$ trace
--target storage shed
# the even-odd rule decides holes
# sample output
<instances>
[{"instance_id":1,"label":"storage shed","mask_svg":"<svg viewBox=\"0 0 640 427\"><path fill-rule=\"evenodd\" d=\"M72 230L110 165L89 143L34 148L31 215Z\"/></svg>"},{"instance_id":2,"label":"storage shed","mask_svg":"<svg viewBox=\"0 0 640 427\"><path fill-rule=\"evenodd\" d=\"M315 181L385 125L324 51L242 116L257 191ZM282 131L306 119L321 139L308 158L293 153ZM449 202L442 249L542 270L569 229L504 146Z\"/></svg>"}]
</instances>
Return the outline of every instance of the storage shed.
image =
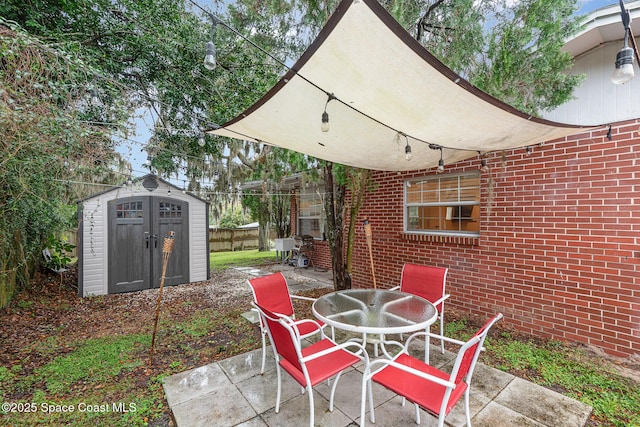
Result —
<instances>
[{"instance_id":1,"label":"storage shed","mask_svg":"<svg viewBox=\"0 0 640 427\"><path fill-rule=\"evenodd\" d=\"M135 180L129 185L113 188L78 201L78 292L80 296L99 295L135 291L159 287L162 273L162 245L170 230L175 232L174 247L168 262L164 285L174 285L204 280L209 277L208 203L154 175L150 174Z\"/></svg>"}]
</instances>

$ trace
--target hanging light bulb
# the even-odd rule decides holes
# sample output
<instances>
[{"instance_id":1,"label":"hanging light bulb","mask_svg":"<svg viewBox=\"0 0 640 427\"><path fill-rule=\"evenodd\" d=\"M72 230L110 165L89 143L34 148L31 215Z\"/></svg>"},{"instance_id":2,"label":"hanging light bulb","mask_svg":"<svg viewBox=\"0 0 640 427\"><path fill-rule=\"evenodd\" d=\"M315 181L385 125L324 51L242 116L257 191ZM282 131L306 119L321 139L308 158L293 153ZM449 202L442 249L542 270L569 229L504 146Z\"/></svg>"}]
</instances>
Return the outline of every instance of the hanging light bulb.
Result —
<instances>
[{"instance_id":1,"label":"hanging light bulb","mask_svg":"<svg viewBox=\"0 0 640 427\"><path fill-rule=\"evenodd\" d=\"M408 143L405 147L405 159L408 161L412 160L412 156L413 157L411 152L411 148L409 144Z\"/></svg>"},{"instance_id":2,"label":"hanging light bulb","mask_svg":"<svg viewBox=\"0 0 640 427\"><path fill-rule=\"evenodd\" d=\"M322 113L321 130L323 132L328 132L330 128L329 125L329 118L328 114L325 109L325 111Z\"/></svg>"},{"instance_id":3,"label":"hanging light bulb","mask_svg":"<svg viewBox=\"0 0 640 427\"><path fill-rule=\"evenodd\" d=\"M206 143L206 141L204 135L201 135L198 139L198 144L200 147L204 147Z\"/></svg>"},{"instance_id":4,"label":"hanging light bulb","mask_svg":"<svg viewBox=\"0 0 640 427\"><path fill-rule=\"evenodd\" d=\"M325 104L324 110L322 114L321 121L321 131L326 133L327 132L328 132L330 128L329 123L329 116L327 112L327 107L328 103L332 100L337 99L332 93L327 93L328 98Z\"/></svg>"},{"instance_id":5,"label":"hanging light bulb","mask_svg":"<svg viewBox=\"0 0 640 427\"><path fill-rule=\"evenodd\" d=\"M216 48L213 42L215 32L218 21L213 15L210 15L212 22L211 39L206 45L204 63L205 68L209 70L214 70L216 67Z\"/></svg>"},{"instance_id":6,"label":"hanging light bulb","mask_svg":"<svg viewBox=\"0 0 640 427\"><path fill-rule=\"evenodd\" d=\"M612 83L618 85L626 83L633 79L634 75L633 62L633 49L625 45L617 54L615 64L615 69L613 74L611 78Z\"/></svg>"},{"instance_id":7,"label":"hanging light bulb","mask_svg":"<svg viewBox=\"0 0 640 427\"><path fill-rule=\"evenodd\" d=\"M611 78L612 82L617 85L623 84L631 80L634 76L633 62L634 54L634 49L630 48L628 44L630 32L631 32L630 27L631 17L622 0L620 0L621 18L625 30L624 39L624 47L616 54L615 69Z\"/></svg>"},{"instance_id":8,"label":"hanging light bulb","mask_svg":"<svg viewBox=\"0 0 640 427\"><path fill-rule=\"evenodd\" d=\"M481 169L480 167L481 172L486 172L489 170L486 159L483 156L482 158L482 154L479 150L478 153L481 160Z\"/></svg>"},{"instance_id":9,"label":"hanging light bulb","mask_svg":"<svg viewBox=\"0 0 640 427\"><path fill-rule=\"evenodd\" d=\"M91 91L91 104L94 106L99 106L100 104L100 100L98 96L98 92L96 88L94 86Z\"/></svg>"},{"instance_id":10,"label":"hanging light bulb","mask_svg":"<svg viewBox=\"0 0 640 427\"><path fill-rule=\"evenodd\" d=\"M206 47L205 53L204 64L205 68L209 70L214 70L216 67L216 51L214 43L212 41L208 41Z\"/></svg>"},{"instance_id":11,"label":"hanging light bulb","mask_svg":"<svg viewBox=\"0 0 640 427\"><path fill-rule=\"evenodd\" d=\"M405 159L408 161L412 160L413 155L412 154L411 146L409 145L408 138L406 135L404 135L406 139L405 154Z\"/></svg>"},{"instance_id":12,"label":"hanging light bulb","mask_svg":"<svg viewBox=\"0 0 640 427\"><path fill-rule=\"evenodd\" d=\"M442 147L440 147L440 155L441 153L440 159L438 163L438 172L440 172L444 171L444 165L443 156Z\"/></svg>"}]
</instances>

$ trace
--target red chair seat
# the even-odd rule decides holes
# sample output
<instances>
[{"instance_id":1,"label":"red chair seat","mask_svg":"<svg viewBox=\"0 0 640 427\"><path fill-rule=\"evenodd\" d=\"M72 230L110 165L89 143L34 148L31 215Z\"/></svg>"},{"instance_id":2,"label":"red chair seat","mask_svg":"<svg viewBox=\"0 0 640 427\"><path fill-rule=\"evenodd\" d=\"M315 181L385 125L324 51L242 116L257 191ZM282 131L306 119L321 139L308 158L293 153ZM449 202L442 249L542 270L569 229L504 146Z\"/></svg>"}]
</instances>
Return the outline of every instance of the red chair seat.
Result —
<instances>
[{"instance_id":1,"label":"red chair seat","mask_svg":"<svg viewBox=\"0 0 640 427\"><path fill-rule=\"evenodd\" d=\"M306 366L312 386L313 386L337 374L360 360L351 353L343 350L339 350L332 354L330 359L324 358L323 357L306 362ZM334 347L335 343L327 339L323 339L301 350L303 358L319 352ZM300 385L305 386L306 381L302 372L285 359L281 359L280 364Z\"/></svg>"},{"instance_id":2,"label":"red chair seat","mask_svg":"<svg viewBox=\"0 0 640 427\"><path fill-rule=\"evenodd\" d=\"M370 363L365 369L363 378L360 425L364 427L365 417L365 402L367 389L369 392L370 421L375 422L375 411L373 403L372 384L376 382L415 404L416 423L420 425L420 412L417 408L421 407L438 417L438 427L444 427L445 418L460 399L464 396L466 423L467 427L471 427L471 418L469 408L470 383L482 346L490 328L496 322L502 318L502 314L498 313L487 321L466 343L442 336L435 336L452 343L461 345L451 371L447 373L424 362L408 354L408 349L412 340L417 337L432 335L424 332L416 333L409 337L405 343L401 352L392 360L377 360ZM378 369L374 368L379 365L383 366Z\"/></svg>"},{"instance_id":3,"label":"red chair seat","mask_svg":"<svg viewBox=\"0 0 640 427\"><path fill-rule=\"evenodd\" d=\"M416 376L393 366L389 366L371 378L397 394L405 397L410 401L419 405L430 412L438 414L440 411L446 388L431 381ZM396 358L395 362L448 381L450 375L431 366L418 359L403 353ZM448 414L467 388L467 384L461 381L452 392L446 408L446 414ZM429 389L429 394L423 391Z\"/></svg>"}]
</instances>

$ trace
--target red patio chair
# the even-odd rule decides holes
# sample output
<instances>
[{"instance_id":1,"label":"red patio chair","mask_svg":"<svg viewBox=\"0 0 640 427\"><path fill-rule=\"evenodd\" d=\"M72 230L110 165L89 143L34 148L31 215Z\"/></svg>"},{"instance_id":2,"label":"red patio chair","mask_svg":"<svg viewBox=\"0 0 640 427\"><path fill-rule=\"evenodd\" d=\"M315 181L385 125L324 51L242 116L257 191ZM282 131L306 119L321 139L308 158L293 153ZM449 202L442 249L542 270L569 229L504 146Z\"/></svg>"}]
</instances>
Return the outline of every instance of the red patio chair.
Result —
<instances>
[{"instance_id":1,"label":"red patio chair","mask_svg":"<svg viewBox=\"0 0 640 427\"><path fill-rule=\"evenodd\" d=\"M361 415L361 426L364 426L365 414L365 396L368 389L371 422L375 422L371 381L375 381L415 404L416 423L420 423L420 406L438 417L438 426L443 427L445 418L463 395L465 399L465 410L467 427L471 427L469 408L469 395L471 378L484 341L489 330L495 322L502 318L503 314L499 313L486 322L482 328L466 343L441 336L434 336L461 346L452 369L449 374L409 355L407 351L410 342L414 337L429 334L428 332L421 332L413 334L406 342L402 351L391 360L379 359L374 361L365 369L362 386ZM373 370L376 365L384 365L381 369Z\"/></svg>"},{"instance_id":2,"label":"red patio chair","mask_svg":"<svg viewBox=\"0 0 640 427\"><path fill-rule=\"evenodd\" d=\"M292 298L311 301L315 301L315 299L303 296L291 295L289 291L285 277L279 272L255 278L249 279L248 282L254 297L254 302L272 312L284 315L295 320L295 315L292 302ZM307 322L299 325L299 330L301 338L305 338L313 335L319 332L325 325L318 322ZM260 322L262 341L262 359L261 374L264 373L266 358L266 340L267 332L261 317Z\"/></svg>"},{"instance_id":3,"label":"red patio chair","mask_svg":"<svg viewBox=\"0 0 640 427\"><path fill-rule=\"evenodd\" d=\"M447 268L414 264L410 263L405 263L401 275L401 286L392 289L399 289L400 291L410 293L426 299L432 303L436 308L438 312L440 328L440 336L444 336L444 302L451 295L445 294L446 277L448 272ZM429 363L429 341L428 336L425 339L425 362ZM441 340L441 352L444 353L444 340Z\"/></svg>"},{"instance_id":4,"label":"red patio chair","mask_svg":"<svg viewBox=\"0 0 640 427\"><path fill-rule=\"evenodd\" d=\"M315 320L303 320L295 321L288 317L274 313L255 303L252 303L257 310L263 321L273 347L277 370L277 391L275 413L279 412L281 392L281 367L296 381L305 388L309 397L310 417L310 426L314 427L314 410L313 387L318 384L335 376L331 390L329 410L333 412L333 403L336 386L343 371L363 360L367 368L369 363L368 356L363 346L358 343L352 342L338 344L325 336L323 330ZM300 329L308 324L315 324L315 328L320 331L320 340L302 349ZM350 346L357 347L358 354L345 349Z\"/></svg>"}]
</instances>

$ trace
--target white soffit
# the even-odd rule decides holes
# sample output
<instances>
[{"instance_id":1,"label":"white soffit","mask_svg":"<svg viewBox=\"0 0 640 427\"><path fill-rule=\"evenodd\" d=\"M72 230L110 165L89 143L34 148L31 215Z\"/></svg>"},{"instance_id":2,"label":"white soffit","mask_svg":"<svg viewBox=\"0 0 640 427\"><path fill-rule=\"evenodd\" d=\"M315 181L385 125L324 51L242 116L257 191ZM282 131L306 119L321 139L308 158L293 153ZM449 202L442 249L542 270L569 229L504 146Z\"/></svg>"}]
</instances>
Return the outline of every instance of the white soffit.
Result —
<instances>
[{"instance_id":1,"label":"white soffit","mask_svg":"<svg viewBox=\"0 0 640 427\"><path fill-rule=\"evenodd\" d=\"M596 126L579 126L556 123L528 116L478 90L441 63L408 34L376 0L343 0L317 38L287 74L261 99L242 114L208 133L239 139L256 141L296 151L325 160L366 169L395 171L416 170L438 166L441 150L429 148L430 144L440 145L445 163L449 164L487 152L528 146L578 133ZM330 92L337 98L327 104L330 128L328 132L321 132L321 117ZM414 158L410 161L405 160L405 146L408 140Z\"/></svg>"},{"instance_id":2,"label":"white soffit","mask_svg":"<svg viewBox=\"0 0 640 427\"><path fill-rule=\"evenodd\" d=\"M602 44L615 41L620 43L619 49L623 46L622 42L625 32L621 17L621 10L619 4L616 3L597 10L584 17L582 30L570 38L565 44L562 50L568 52L575 58ZM630 2L624 6L629 12L631 20L630 27L634 36L640 35L640 2ZM613 65L615 57L610 60Z\"/></svg>"}]
</instances>

